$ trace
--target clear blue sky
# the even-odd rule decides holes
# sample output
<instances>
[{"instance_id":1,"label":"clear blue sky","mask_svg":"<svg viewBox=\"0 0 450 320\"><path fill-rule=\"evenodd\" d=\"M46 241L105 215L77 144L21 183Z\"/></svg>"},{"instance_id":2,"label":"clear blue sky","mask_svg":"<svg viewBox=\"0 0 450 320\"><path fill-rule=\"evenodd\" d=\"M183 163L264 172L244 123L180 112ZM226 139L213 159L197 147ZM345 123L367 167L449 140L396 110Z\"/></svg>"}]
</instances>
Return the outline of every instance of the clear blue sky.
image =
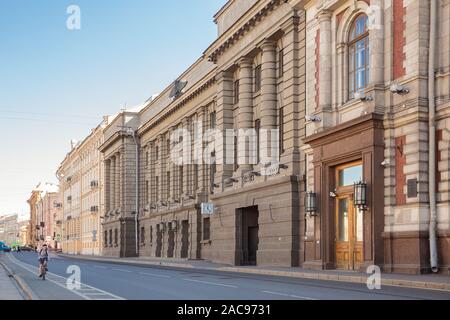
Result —
<instances>
[{"instance_id":1,"label":"clear blue sky","mask_svg":"<svg viewBox=\"0 0 450 320\"><path fill-rule=\"evenodd\" d=\"M201 55L216 36L216 28L212 16L219 10L226 0L55 0L0 0L0 135L1 139L0 156L0 215L12 213L26 214L29 210L26 201L32 189L40 182L56 182L55 171L69 149L71 139L81 139L89 133L90 129L99 123L103 115L112 114L117 111L126 103L131 106L141 103L153 94L160 92ZM81 30L71 31L66 28L67 6L77 4L81 10Z\"/></svg>"}]
</instances>

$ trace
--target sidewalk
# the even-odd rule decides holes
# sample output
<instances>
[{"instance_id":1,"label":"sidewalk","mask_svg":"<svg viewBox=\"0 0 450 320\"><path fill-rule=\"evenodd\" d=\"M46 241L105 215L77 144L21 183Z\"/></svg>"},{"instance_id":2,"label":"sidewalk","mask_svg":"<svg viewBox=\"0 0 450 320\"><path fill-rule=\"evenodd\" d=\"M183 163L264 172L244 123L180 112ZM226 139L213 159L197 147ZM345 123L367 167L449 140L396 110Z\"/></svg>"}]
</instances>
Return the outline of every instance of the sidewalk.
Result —
<instances>
[{"instance_id":1,"label":"sidewalk","mask_svg":"<svg viewBox=\"0 0 450 320\"><path fill-rule=\"evenodd\" d=\"M24 299L20 292L18 287L17 286L14 282L13 278L10 278L7 272L4 267L0 264L0 300L24 300Z\"/></svg>"},{"instance_id":2,"label":"sidewalk","mask_svg":"<svg viewBox=\"0 0 450 320\"><path fill-rule=\"evenodd\" d=\"M145 257L133 258L116 258L74 255L58 254L62 257L128 265L145 266L156 266L180 268L189 268L201 270L210 270L226 272L233 272L264 275L289 277L330 281L339 281L366 284L369 274L359 272L330 270L309 270L297 267L290 267L244 266L233 266L201 260L174 259ZM425 289L429 289L450 291L450 276L436 274L418 275L411 275L387 273L381 274L381 285L396 286Z\"/></svg>"}]
</instances>

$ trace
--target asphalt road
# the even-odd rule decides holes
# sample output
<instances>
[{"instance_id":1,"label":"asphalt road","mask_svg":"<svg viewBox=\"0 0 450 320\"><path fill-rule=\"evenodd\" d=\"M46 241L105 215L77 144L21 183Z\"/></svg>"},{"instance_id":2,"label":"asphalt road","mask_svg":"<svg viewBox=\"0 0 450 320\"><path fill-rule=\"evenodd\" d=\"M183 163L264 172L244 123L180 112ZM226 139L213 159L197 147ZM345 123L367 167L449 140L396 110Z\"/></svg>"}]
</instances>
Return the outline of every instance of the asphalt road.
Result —
<instances>
[{"instance_id":1,"label":"asphalt road","mask_svg":"<svg viewBox=\"0 0 450 320\"><path fill-rule=\"evenodd\" d=\"M347 300L375 300L450 299L450 292L407 288L402 287L384 286L379 290L370 290L363 284L280 277L206 270L176 269L151 266L147 267L123 265L51 256L49 263L49 271L46 282L41 280L37 277L37 266L38 262L36 253L22 252L1 255L0 259L4 262L21 277L40 299L51 300L66 300L77 299L100 300L119 300L123 299L140 300L326 300L330 299ZM71 289L67 287L68 268L80 269L80 287Z\"/></svg>"}]
</instances>

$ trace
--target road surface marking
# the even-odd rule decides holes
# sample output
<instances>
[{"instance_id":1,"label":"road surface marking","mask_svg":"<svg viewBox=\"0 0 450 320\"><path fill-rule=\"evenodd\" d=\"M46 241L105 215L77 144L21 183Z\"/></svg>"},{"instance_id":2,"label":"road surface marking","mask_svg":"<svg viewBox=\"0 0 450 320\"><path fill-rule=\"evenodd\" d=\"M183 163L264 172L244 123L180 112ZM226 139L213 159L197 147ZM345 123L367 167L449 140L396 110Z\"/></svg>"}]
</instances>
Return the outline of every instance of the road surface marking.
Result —
<instances>
[{"instance_id":1,"label":"road surface marking","mask_svg":"<svg viewBox=\"0 0 450 320\"><path fill-rule=\"evenodd\" d=\"M151 273L139 272L139 274L144 275L156 277L165 278L170 278L170 276L164 275L153 274Z\"/></svg>"},{"instance_id":2,"label":"road surface marking","mask_svg":"<svg viewBox=\"0 0 450 320\"><path fill-rule=\"evenodd\" d=\"M294 295L281 293L268 291L263 291L261 292L266 293L274 295L289 297L301 299L306 300L318 300L313 298L307 297Z\"/></svg>"},{"instance_id":3,"label":"road surface marking","mask_svg":"<svg viewBox=\"0 0 450 320\"><path fill-rule=\"evenodd\" d=\"M211 282L198 280L190 279L183 279L183 280L192 282L196 282L199 283L212 285L219 286L234 288L238 288L237 286L224 284Z\"/></svg>"},{"instance_id":4,"label":"road surface marking","mask_svg":"<svg viewBox=\"0 0 450 320\"><path fill-rule=\"evenodd\" d=\"M107 269L107 267L94 265L93 267L96 268Z\"/></svg>"},{"instance_id":5,"label":"road surface marking","mask_svg":"<svg viewBox=\"0 0 450 320\"><path fill-rule=\"evenodd\" d=\"M112 269L110 270L121 272L131 273L132 271L121 269Z\"/></svg>"},{"instance_id":6,"label":"road surface marking","mask_svg":"<svg viewBox=\"0 0 450 320\"><path fill-rule=\"evenodd\" d=\"M100 299L103 300L126 300L121 297L100 289L81 283L80 284L80 290L72 290L68 289L66 284L67 279L61 276L48 272L46 274L46 280L47 280L87 300L101 300L91 296L100 295L110 297L107 299ZM37 274L37 267L31 265L23 262L17 259L9 253L7 258L13 263L35 275ZM86 293L81 293L80 291L88 290L89 288L94 292Z\"/></svg>"}]
</instances>

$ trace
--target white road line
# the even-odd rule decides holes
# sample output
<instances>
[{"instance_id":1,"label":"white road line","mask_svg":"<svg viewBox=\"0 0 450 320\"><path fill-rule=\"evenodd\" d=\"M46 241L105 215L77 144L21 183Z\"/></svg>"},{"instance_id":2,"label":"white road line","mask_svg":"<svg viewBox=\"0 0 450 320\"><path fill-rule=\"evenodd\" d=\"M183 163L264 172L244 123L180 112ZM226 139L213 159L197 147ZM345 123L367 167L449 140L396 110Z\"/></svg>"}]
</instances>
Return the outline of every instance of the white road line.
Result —
<instances>
[{"instance_id":1,"label":"white road line","mask_svg":"<svg viewBox=\"0 0 450 320\"><path fill-rule=\"evenodd\" d=\"M224 284L211 282L198 280L190 279L185 278L184 281L188 281L193 282L205 284L218 286L234 288L238 288L237 286Z\"/></svg>"},{"instance_id":2,"label":"white road line","mask_svg":"<svg viewBox=\"0 0 450 320\"><path fill-rule=\"evenodd\" d=\"M266 293L274 295L289 297L301 299L306 300L318 300L313 298L307 297L294 295L281 293L268 291L263 291L261 292Z\"/></svg>"},{"instance_id":3,"label":"white road line","mask_svg":"<svg viewBox=\"0 0 450 320\"><path fill-rule=\"evenodd\" d=\"M94 265L93 267L96 268L107 269L107 267Z\"/></svg>"},{"instance_id":4,"label":"white road line","mask_svg":"<svg viewBox=\"0 0 450 320\"><path fill-rule=\"evenodd\" d=\"M170 276L164 275L153 274L151 273L139 272L139 274L144 275L156 277L165 278L170 278Z\"/></svg>"},{"instance_id":5,"label":"white road line","mask_svg":"<svg viewBox=\"0 0 450 320\"><path fill-rule=\"evenodd\" d=\"M110 270L121 272L132 273L132 271L121 269L112 269Z\"/></svg>"},{"instance_id":6,"label":"white road line","mask_svg":"<svg viewBox=\"0 0 450 320\"><path fill-rule=\"evenodd\" d=\"M80 284L80 290L71 290L67 288L66 283L66 278L60 276L49 272L47 272L46 276L46 280L47 280L75 294L87 300L98 300L93 298L92 298L87 295L80 292L79 291L90 289L100 294L100 295L110 297L107 299L98 299L101 300L126 300L121 297L100 289L81 283ZM37 267L31 265L20 261L10 254L7 255L8 259L13 263L35 275L37 274ZM92 295L92 292L89 294Z\"/></svg>"}]
</instances>

